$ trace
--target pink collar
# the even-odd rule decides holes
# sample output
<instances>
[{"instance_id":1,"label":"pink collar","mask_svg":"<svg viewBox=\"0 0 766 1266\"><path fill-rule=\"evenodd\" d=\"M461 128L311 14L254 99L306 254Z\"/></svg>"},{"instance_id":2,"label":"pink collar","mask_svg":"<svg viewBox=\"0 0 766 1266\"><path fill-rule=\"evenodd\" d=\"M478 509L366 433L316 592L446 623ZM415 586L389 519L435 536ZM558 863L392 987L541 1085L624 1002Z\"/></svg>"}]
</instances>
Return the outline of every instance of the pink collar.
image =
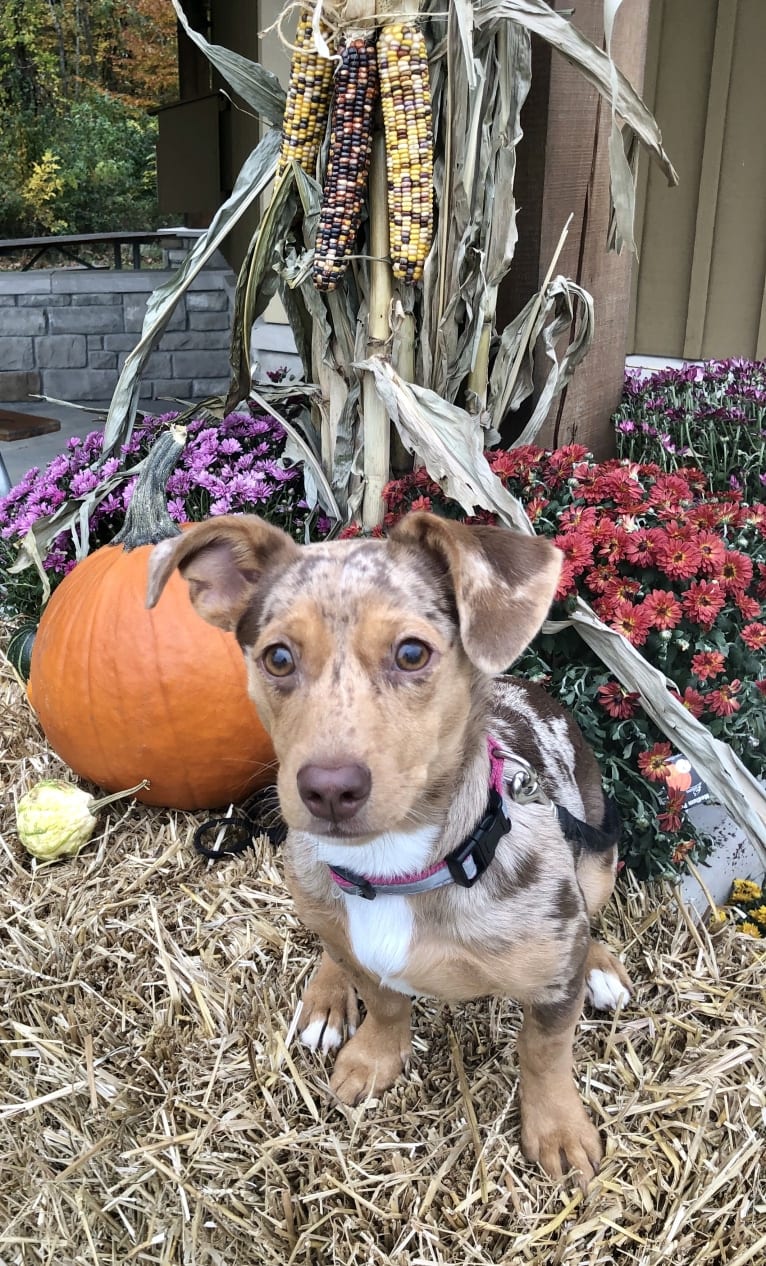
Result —
<instances>
[{"instance_id":1,"label":"pink collar","mask_svg":"<svg viewBox=\"0 0 766 1266\"><path fill-rule=\"evenodd\" d=\"M444 859L423 871L394 877L382 876L361 876L345 868L329 866L331 877L341 890L371 899L380 894L409 895L430 891L454 882L466 887L472 886L490 863L500 838L510 830L510 823L505 814L502 803L504 780L504 763L500 746L494 738L488 735L487 742L490 765L490 795L488 808L474 832Z\"/></svg>"}]
</instances>

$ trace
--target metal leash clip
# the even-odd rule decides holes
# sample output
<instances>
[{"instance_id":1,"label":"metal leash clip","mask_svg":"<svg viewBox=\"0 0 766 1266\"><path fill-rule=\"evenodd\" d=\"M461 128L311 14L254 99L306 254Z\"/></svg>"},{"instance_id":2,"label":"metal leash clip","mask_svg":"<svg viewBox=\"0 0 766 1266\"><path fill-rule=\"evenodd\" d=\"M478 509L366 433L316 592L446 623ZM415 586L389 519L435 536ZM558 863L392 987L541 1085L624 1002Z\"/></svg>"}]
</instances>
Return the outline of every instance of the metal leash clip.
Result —
<instances>
[{"instance_id":1,"label":"metal leash clip","mask_svg":"<svg viewBox=\"0 0 766 1266\"><path fill-rule=\"evenodd\" d=\"M541 786L537 772L530 764L516 753L507 753L503 751L502 754L515 763L521 766L510 778L507 783L509 793L514 802L521 804L538 804L545 808L556 809L554 805Z\"/></svg>"}]
</instances>

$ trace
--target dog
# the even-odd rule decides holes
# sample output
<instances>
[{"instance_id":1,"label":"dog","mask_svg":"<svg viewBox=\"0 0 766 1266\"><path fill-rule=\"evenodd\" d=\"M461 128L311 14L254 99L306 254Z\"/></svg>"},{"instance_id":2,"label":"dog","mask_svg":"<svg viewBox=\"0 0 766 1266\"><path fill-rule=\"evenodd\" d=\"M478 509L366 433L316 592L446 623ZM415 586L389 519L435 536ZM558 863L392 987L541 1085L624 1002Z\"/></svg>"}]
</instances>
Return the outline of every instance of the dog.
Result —
<instances>
[{"instance_id":1,"label":"dog","mask_svg":"<svg viewBox=\"0 0 766 1266\"><path fill-rule=\"evenodd\" d=\"M518 1048L522 1151L556 1180L572 1168L585 1188L600 1164L603 1143L573 1084L573 1038L586 993L594 1005L611 1009L626 1003L632 986L620 962L591 937L590 921L613 894L619 826L604 795L597 762L572 718L539 687L503 674L540 630L556 591L563 556L549 541L497 527L469 526L417 511L399 521L386 539L357 538L300 546L281 530L253 516L220 516L157 545L151 557L147 605L154 606L173 570L179 568L200 617L236 634L246 661L249 691L279 760L278 793L287 831L285 873L298 915L323 943L322 959L303 996L299 1022L303 1043L327 1051L340 1047L330 1084L339 1100L354 1105L391 1087L409 1059L411 998L430 995L451 1004L485 995L514 998L524 1009ZM367 1014L358 1028L357 995Z\"/></svg>"}]
</instances>

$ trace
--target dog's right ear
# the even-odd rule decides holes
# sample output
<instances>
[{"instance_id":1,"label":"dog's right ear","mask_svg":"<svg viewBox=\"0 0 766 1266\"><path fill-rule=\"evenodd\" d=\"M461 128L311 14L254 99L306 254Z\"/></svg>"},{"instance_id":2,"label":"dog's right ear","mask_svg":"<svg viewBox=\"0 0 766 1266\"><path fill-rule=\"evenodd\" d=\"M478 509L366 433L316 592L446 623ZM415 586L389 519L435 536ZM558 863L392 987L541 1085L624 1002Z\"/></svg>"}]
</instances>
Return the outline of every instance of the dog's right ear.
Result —
<instances>
[{"instance_id":1,"label":"dog's right ear","mask_svg":"<svg viewBox=\"0 0 766 1266\"><path fill-rule=\"evenodd\" d=\"M198 614L209 623L232 632L247 608L265 570L279 562L287 563L298 555L299 547L287 534L253 515L229 515L214 518L190 527L180 535L160 542L149 557L147 607L154 608L172 572L177 568L188 584L191 601Z\"/></svg>"}]
</instances>

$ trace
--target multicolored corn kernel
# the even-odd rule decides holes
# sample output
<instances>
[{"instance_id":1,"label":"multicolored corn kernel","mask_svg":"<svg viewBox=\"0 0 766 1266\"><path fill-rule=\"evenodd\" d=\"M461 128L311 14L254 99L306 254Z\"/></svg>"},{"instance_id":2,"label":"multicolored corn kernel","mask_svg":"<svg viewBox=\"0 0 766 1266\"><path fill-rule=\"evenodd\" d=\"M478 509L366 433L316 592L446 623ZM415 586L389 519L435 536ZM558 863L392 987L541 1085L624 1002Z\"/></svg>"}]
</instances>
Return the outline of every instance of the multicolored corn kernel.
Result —
<instances>
[{"instance_id":1,"label":"multicolored corn kernel","mask_svg":"<svg viewBox=\"0 0 766 1266\"><path fill-rule=\"evenodd\" d=\"M348 40L340 49L340 63L335 75L330 113L330 141L327 167L316 237L312 281L322 291L334 290L348 266L361 222L372 150L373 117L379 93L378 77L374 36L360 36Z\"/></svg>"},{"instance_id":2,"label":"multicolored corn kernel","mask_svg":"<svg viewBox=\"0 0 766 1266\"><path fill-rule=\"evenodd\" d=\"M394 21L385 25L379 35L377 56L386 150L390 229L390 250L394 277L411 283L422 280L424 264L433 239L433 124L428 59L424 37L416 23L404 21Z\"/></svg>"},{"instance_id":3,"label":"multicolored corn kernel","mask_svg":"<svg viewBox=\"0 0 766 1266\"><path fill-rule=\"evenodd\" d=\"M289 84L283 123L281 148L277 168L278 176L293 158L312 176L315 172L317 158L325 133L332 91L333 62L319 55L315 43L310 12L304 12L299 19L291 65Z\"/></svg>"}]
</instances>

